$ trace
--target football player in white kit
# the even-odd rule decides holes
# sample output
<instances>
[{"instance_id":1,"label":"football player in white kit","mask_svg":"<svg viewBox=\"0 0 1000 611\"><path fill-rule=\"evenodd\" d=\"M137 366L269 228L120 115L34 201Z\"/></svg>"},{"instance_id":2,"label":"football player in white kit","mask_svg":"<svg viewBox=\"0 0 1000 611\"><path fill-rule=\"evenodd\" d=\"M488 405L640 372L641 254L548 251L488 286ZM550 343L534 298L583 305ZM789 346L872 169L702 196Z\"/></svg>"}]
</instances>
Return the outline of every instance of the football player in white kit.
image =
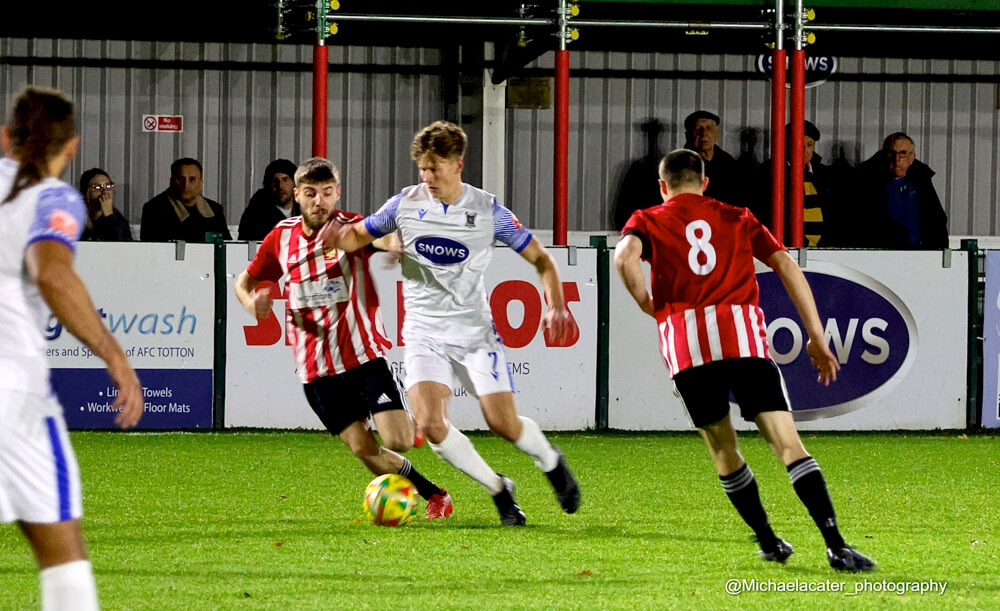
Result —
<instances>
[{"instance_id":1,"label":"football player in white kit","mask_svg":"<svg viewBox=\"0 0 1000 611\"><path fill-rule=\"evenodd\" d=\"M79 525L82 512L79 472L59 403L51 389L42 330L47 319L46 305L65 327L106 363L109 374L120 391L114 405L120 409L115 422L124 429L136 425L143 411L142 386L121 348L101 321L83 283L72 268L75 245L85 223L86 209L78 190L57 179L77 150L72 103L57 91L28 87L14 100L9 120L2 130L2 146L5 158L0 161L0 298L0 522L17 522L32 548L40 571L42 609L98 609L96 587Z\"/></svg>"},{"instance_id":2,"label":"football player in white kit","mask_svg":"<svg viewBox=\"0 0 1000 611\"><path fill-rule=\"evenodd\" d=\"M548 478L565 513L576 512L580 499L579 487L560 450L549 443L535 421L518 415L503 345L494 325L483 278L492 254L494 239L507 244L534 266L540 275L549 309L544 319L545 328L557 338L578 332L567 309L556 263L544 248L493 195L461 181L467 137L458 125L440 120L417 132L409 153L418 166L422 183L406 188L365 220L345 225L332 221L321 233L329 245L352 252L398 229L404 250L402 261L404 303L406 314L401 333L405 344L405 376L409 404L434 453L484 486L493 497L504 525L523 525L526 518L514 499L513 481L493 470L479 455L468 438L448 421L448 404L454 390L460 382L478 397L488 429L531 456Z\"/></svg>"}]
</instances>

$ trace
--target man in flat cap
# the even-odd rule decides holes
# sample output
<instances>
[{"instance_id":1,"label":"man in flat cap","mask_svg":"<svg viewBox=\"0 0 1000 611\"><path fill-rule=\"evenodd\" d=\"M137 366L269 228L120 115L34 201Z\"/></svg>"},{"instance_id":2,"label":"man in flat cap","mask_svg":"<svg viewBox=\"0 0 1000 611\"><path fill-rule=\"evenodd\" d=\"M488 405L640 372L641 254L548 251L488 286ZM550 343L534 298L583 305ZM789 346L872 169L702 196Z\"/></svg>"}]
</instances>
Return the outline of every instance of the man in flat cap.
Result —
<instances>
[{"instance_id":1,"label":"man in flat cap","mask_svg":"<svg viewBox=\"0 0 1000 611\"><path fill-rule=\"evenodd\" d=\"M285 159L277 159L268 164L264 172L263 186L255 192L241 218L239 226L238 239L259 241L263 239L279 221L300 214L299 207L294 198L294 177L297 167L292 161Z\"/></svg>"},{"instance_id":2,"label":"man in flat cap","mask_svg":"<svg viewBox=\"0 0 1000 611\"><path fill-rule=\"evenodd\" d=\"M704 110L697 110L686 117L684 121L686 142L684 147L697 152L704 162L705 173L709 183L704 195L732 205L745 206L749 203L749 193L742 170L734 157L718 146L720 118L717 114Z\"/></svg>"},{"instance_id":3,"label":"man in flat cap","mask_svg":"<svg viewBox=\"0 0 1000 611\"><path fill-rule=\"evenodd\" d=\"M838 199L837 184L830 166L822 164L820 155L815 152L816 142L820 140L820 131L811 121L804 121L803 154L804 173L801 188L803 192L803 245L809 247L833 247L846 245L845 225L847 215L844 211L844 202ZM771 219L772 202L771 181L771 169L773 160L768 159L761 167L755 181L754 198L751 209L756 217L773 231ZM791 234L791 199L793 191L789 182L791 173L790 160L786 158L785 179L785 229L784 244L790 244ZM790 155L791 124L785 127L786 154Z\"/></svg>"}]
</instances>

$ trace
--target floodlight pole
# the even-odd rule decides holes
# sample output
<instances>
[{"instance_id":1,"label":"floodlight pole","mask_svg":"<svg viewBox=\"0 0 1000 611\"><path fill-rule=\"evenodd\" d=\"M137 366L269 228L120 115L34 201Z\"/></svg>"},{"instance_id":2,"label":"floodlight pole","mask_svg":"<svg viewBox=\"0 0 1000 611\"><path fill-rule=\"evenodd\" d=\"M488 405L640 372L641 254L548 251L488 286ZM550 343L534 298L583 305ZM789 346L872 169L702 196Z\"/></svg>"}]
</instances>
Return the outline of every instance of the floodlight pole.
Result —
<instances>
[{"instance_id":1,"label":"floodlight pole","mask_svg":"<svg viewBox=\"0 0 1000 611\"><path fill-rule=\"evenodd\" d=\"M557 26L558 48L555 53L554 130L553 199L553 244L566 246L568 242L568 161L569 103L569 52L566 47L570 36L568 25L569 10L567 0L560 0L557 12Z\"/></svg>"},{"instance_id":2,"label":"floodlight pole","mask_svg":"<svg viewBox=\"0 0 1000 611\"><path fill-rule=\"evenodd\" d=\"M330 32L327 23L327 0L317 0L316 4L317 22L317 39L313 51L313 81L312 112L313 116L312 133L312 157L327 157L327 122L328 100L328 49L325 43L325 38Z\"/></svg>"},{"instance_id":3,"label":"floodlight pole","mask_svg":"<svg viewBox=\"0 0 1000 611\"><path fill-rule=\"evenodd\" d=\"M789 178L790 190L790 247L801 248L803 244L804 160L805 62L805 42L803 0L795 0L795 8L790 76L791 86L790 121L791 127L790 134L791 142L788 147L790 163ZM773 160L778 164L784 160Z\"/></svg>"},{"instance_id":4,"label":"floodlight pole","mask_svg":"<svg viewBox=\"0 0 1000 611\"><path fill-rule=\"evenodd\" d=\"M776 238L784 245L785 177L785 149L786 145L784 133L786 98L786 52L784 46L784 0L776 0L775 15L775 46L772 53L771 112L771 212L770 225Z\"/></svg>"}]
</instances>

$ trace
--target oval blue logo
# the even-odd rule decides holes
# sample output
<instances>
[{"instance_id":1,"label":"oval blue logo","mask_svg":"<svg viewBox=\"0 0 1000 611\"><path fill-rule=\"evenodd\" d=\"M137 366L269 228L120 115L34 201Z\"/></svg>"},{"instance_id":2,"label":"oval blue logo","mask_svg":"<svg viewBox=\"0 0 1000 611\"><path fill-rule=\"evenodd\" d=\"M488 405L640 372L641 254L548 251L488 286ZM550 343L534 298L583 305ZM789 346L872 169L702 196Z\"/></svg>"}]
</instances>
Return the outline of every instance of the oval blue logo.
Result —
<instances>
[{"instance_id":1,"label":"oval blue logo","mask_svg":"<svg viewBox=\"0 0 1000 611\"><path fill-rule=\"evenodd\" d=\"M896 294L876 280L856 271L839 265L810 262L805 274L813 291L824 328L830 337L829 347L842 365L836 381L827 387L817 384L817 372L812 366L805 348L808 339L795 307L776 273L764 273L757 276L761 291L760 303L767 320L771 356L781 368L796 419L803 420L835 416L871 405L881 389L887 391L903 378L915 358L917 338L915 321L909 310Z\"/></svg>"},{"instance_id":2,"label":"oval blue logo","mask_svg":"<svg viewBox=\"0 0 1000 611\"><path fill-rule=\"evenodd\" d=\"M415 243L416 252L435 264L444 265L450 265L464 262L469 256L470 250L465 244L449 238L434 236L425 236L417 239Z\"/></svg>"},{"instance_id":3,"label":"oval blue logo","mask_svg":"<svg viewBox=\"0 0 1000 611\"><path fill-rule=\"evenodd\" d=\"M815 87L825 82L837 69L837 59L832 56L826 56L806 55L805 84L806 88ZM757 72L763 74L770 80L773 75L773 58L771 54L759 54L756 59L755 65ZM786 70L790 59L786 57ZM790 83L785 85L790 88Z\"/></svg>"}]
</instances>

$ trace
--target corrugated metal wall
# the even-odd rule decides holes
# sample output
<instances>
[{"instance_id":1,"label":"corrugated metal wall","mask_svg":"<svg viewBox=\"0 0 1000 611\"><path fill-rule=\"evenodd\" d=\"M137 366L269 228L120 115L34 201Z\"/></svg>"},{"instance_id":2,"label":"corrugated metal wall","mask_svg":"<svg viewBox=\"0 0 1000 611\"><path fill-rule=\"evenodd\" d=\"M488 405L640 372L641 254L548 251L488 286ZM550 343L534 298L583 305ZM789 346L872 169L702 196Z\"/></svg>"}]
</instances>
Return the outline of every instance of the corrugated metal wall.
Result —
<instances>
[{"instance_id":1,"label":"corrugated metal wall","mask_svg":"<svg viewBox=\"0 0 1000 611\"><path fill-rule=\"evenodd\" d=\"M11 93L28 82L56 86L70 92L81 108L83 152L70 170L76 177L85 167L103 166L122 187L118 197L131 221L137 224L142 203L166 187L171 160L192 155L205 163L205 195L226 205L229 224L236 224L249 197L260 184L265 165L277 156L301 160L310 154L311 50L309 46L30 40L0 40L0 55L38 58L38 65L0 64L0 108L4 113ZM827 162L839 159L852 165L876 152L884 135L901 129L914 137L918 157L938 172L934 181L948 212L952 235L1000 235L997 200L1000 173L1000 136L997 83L1000 79L1000 61L893 60L849 58L840 60L838 79L808 90L806 115L823 133L817 149ZM757 163L765 159L769 138L769 84L752 76L753 56L580 52L571 54L570 230L607 230L618 178L630 161L644 155L648 144L638 125L652 117L666 124L659 145L665 151L683 144L682 118L699 107L719 112L723 119L720 145L735 156L750 154ZM345 207L367 213L399 188L417 179L408 155L408 142L417 128L444 115L442 54L434 49L330 47L330 61L349 68L330 75L329 156L344 169ZM507 110L506 202L530 227L552 228L552 111ZM142 114L184 114L183 134L141 133ZM481 111L463 107L462 113L474 144L481 138ZM551 53L534 63L533 68L552 69ZM473 181L481 172L470 166L466 176Z\"/></svg>"},{"instance_id":2,"label":"corrugated metal wall","mask_svg":"<svg viewBox=\"0 0 1000 611\"><path fill-rule=\"evenodd\" d=\"M116 202L133 224L139 223L142 203L167 188L170 162L185 155L199 159L204 165L204 195L224 205L229 225L236 225L250 197L262 183L264 167L274 158L285 157L299 162L311 155L311 46L6 39L0 41L0 57L37 57L39 65L0 65L0 110L5 118L11 95L27 83L58 87L70 94L78 106L82 151L67 175L73 184L82 171L95 165L108 171L119 186ZM328 156L343 169L344 207L359 210L380 204L401 186L418 180L408 152L408 143L417 129L442 114L440 76L432 74L398 74L388 67L421 65L435 68L440 62L437 50L381 48L329 47L330 64L377 66L375 73L331 72L329 78ZM184 115L184 133L142 133L141 122L143 114ZM162 68L166 62L180 62L181 69Z\"/></svg>"},{"instance_id":3,"label":"corrugated metal wall","mask_svg":"<svg viewBox=\"0 0 1000 611\"><path fill-rule=\"evenodd\" d=\"M886 134L905 131L915 140L917 157L938 173L933 180L949 216L951 235L1000 235L997 200L1000 177L1000 92L1000 61L899 60L846 58L839 61L838 78L806 91L806 118L817 124L822 136L816 148L827 164L839 158L853 166L876 152ZM700 107L722 115L720 146L735 156L752 153L757 164L766 158L769 145L769 83L747 75L754 71L754 56L741 56L589 52L571 54L570 92L569 229L590 230L607 227L620 175L632 159L641 158L649 147L639 124L649 118L657 118L667 127L659 140L661 152L684 144L683 118ZM529 226L552 227L552 111L508 110L507 199ZM552 69L552 54L541 57L532 67ZM521 213L523 202L531 202L529 214Z\"/></svg>"}]
</instances>

